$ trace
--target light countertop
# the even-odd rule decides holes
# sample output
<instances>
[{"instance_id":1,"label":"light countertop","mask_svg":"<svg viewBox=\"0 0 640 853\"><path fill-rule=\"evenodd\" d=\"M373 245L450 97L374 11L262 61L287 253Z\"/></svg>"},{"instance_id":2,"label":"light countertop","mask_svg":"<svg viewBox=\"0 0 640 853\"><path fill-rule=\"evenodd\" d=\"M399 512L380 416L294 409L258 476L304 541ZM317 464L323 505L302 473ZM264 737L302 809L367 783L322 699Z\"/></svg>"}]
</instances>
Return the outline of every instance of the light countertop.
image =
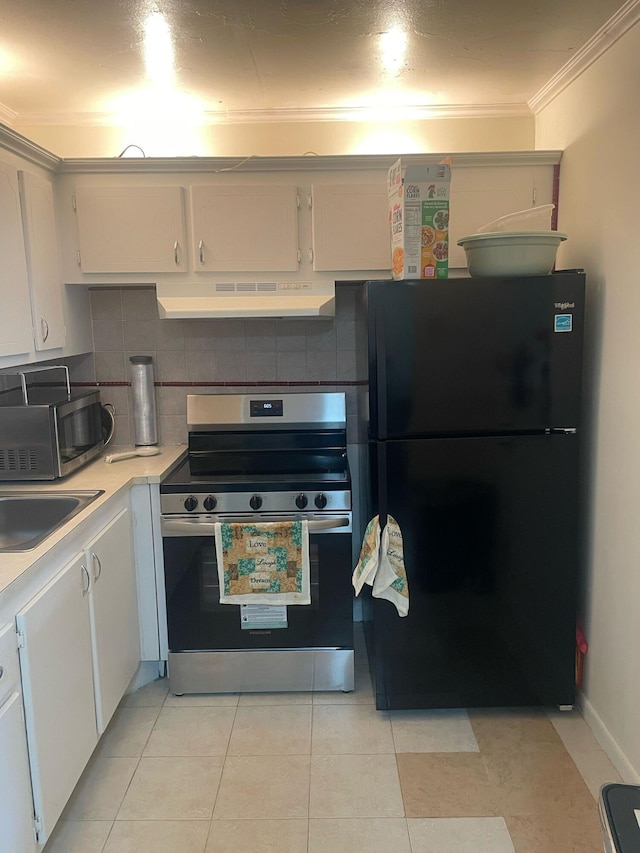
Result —
<instances>
[{"instance_id":1,"label":"light countertop","mask_svg":"<svg viewBox=\"0 0 640 853\"><path fill-rule=\"evenodd\" d=\"M103 490L103 494L55 531L35 548L26 552L0 553L0 594L50 550L114 496L138 484L159 483L175 464L186 452L186 444L162 446L157 456L138 457L107 463L105 457L109 451L114 453L131 449L126 447L108 448L103 455L74 473L60 480L23 483L0 483L0 496L9 492L60 492L82 490Z\"/></svg>"}]
</instances>

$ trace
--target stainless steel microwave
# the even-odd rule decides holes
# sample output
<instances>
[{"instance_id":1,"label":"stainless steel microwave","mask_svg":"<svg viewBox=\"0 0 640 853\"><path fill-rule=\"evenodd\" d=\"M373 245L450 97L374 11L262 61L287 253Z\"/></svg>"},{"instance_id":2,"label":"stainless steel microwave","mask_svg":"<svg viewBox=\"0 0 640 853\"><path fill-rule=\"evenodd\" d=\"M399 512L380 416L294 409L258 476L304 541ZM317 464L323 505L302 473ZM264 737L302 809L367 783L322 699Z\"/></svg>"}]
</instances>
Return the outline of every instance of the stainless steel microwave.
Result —
<instances>
[{"instance_id":1,"label":"stainless steel microwave","mask_svg":"<svg viewBox=\"0 0 640 853\"><path fill-rule=\"evenodd\" d=\"M0 394L0 481L50 480L65 477L98 455L104 447L103 421L99 390L84 392L71 392L56 402L43 402L11 405L9 400L2 401Z\"/></svg>"}]
</instances>

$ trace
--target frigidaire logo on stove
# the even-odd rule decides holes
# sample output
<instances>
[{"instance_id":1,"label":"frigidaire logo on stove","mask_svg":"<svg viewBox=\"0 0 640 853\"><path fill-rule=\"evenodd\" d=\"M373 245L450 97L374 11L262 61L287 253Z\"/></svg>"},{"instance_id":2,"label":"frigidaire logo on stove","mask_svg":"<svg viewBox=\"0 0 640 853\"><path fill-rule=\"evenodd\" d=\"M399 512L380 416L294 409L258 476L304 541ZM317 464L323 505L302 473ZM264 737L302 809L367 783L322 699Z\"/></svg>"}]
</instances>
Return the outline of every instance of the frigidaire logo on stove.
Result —
<instances>
[{"instance_id":1,"label":"frigidaire logo on stove","mask_svg":"<svg viewBox=\"0 0 640 853\"><path fill-rule=\"evenodd\" d=\"M575 308L575 302L557 302L553 304L556 309L565 310L571 308Z\"/></svg>"}]
</instances>

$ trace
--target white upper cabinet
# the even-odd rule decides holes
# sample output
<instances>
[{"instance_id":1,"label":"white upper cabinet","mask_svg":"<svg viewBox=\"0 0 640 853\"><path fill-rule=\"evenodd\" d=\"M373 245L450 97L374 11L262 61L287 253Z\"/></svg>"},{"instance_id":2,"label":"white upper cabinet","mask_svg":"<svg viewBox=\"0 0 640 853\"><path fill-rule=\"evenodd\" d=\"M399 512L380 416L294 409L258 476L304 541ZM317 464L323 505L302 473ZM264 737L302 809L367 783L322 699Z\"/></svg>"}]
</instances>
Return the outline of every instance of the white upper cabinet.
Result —
<instances>
[{"instance_id":1,"label":"white upper cabinet","mask_svg":"<svg viewBox=\"0 0 640 853\"><path fill-rule=\"evenodd\" d=\"M391 270L390 237L386 183L383 179L377 184L362 184L316 185L312 187L312 216L313 270L320 271Z\"/></svg>"},{"instance_id":2,"label":"white upper cabinet","mask_svg":"<svg viewBox=\"0 0 640 853\"><path fill-rule=\"evenodd\" d=\"M79 263L84 273L148 273L184 271L188 269L185 248L185 230L183 188L174 186L77 186L75 192L79 250Z\"/></svg>"},{"instance_id":3,"label":"white upper cabinet","mask_svg":"<svg viewBox=\"0 0 640 853\"><path fill-rule=\"evenodd\" d=\"M66 338L63 298L63 288L60 265L52 184L49 180L26 171L19 171L19 177L26 256L30 290L34 337L36 351L44 351L64 346Z\"/></svg>"},{"instance_id":4,"label":"white upper cabinet","mask_svg":"<svg viewBox=\"0 0 640 853\"><path fill-rule=\"evenodd\" d=\"M26 265L17 170L0 160L0 289L3 295L2 308L0 312L0 356L31 352L33 346L33 337L28 278Z\"/></svg>"},{"instance_id":5,"label":"white upper cabinet","mask_svg":"<svg viewBox=\"0 0 640 853\"><path fill-rule=\"evenodd\" d=\"M299 262L298 241L298 194L296 186L282 185L220 185L191 186L193 269L197 272L242 272L297 271Z\"/></svg>"},{"instance_id":6,"label":"white upper cabinet","mask_svg":"<svg viewBox=\"0 0 640 853\"><path fill-rule=\"evenodd\" d=\"M458 239L476 232L479 227L501 216L538 205L550 203L553 199L553 166L524 165L514 165L462 167L452 169L450 205L449 268L463 268L467 266L464 250L456 244Z\"/></svg>"}]
</instances>

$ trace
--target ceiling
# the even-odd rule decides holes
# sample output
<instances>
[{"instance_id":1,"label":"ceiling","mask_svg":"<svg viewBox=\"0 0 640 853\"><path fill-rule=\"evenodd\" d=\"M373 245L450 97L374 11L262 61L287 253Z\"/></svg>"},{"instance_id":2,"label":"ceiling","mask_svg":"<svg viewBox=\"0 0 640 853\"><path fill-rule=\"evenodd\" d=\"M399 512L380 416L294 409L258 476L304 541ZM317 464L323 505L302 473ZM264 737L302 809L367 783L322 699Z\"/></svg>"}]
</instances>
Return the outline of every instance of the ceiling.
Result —
<instances>
[{"instance_id":1,"label":"ceiling","mask_svg":"<svg viewBox=\"0 0 640 853\"><path fill-rule=\"evenodd\" d=\"M285 120L295 118L367 117L367 111L404 106L489 114L527 109L526 104L619 9L622 0L275 0L50 0L0 0L0 118L22 124L117 123L123 111L181 114L181 110L199 112L207 121ZM160 57L148 53L153 31Z\"/></svg>"}]
</instances>

